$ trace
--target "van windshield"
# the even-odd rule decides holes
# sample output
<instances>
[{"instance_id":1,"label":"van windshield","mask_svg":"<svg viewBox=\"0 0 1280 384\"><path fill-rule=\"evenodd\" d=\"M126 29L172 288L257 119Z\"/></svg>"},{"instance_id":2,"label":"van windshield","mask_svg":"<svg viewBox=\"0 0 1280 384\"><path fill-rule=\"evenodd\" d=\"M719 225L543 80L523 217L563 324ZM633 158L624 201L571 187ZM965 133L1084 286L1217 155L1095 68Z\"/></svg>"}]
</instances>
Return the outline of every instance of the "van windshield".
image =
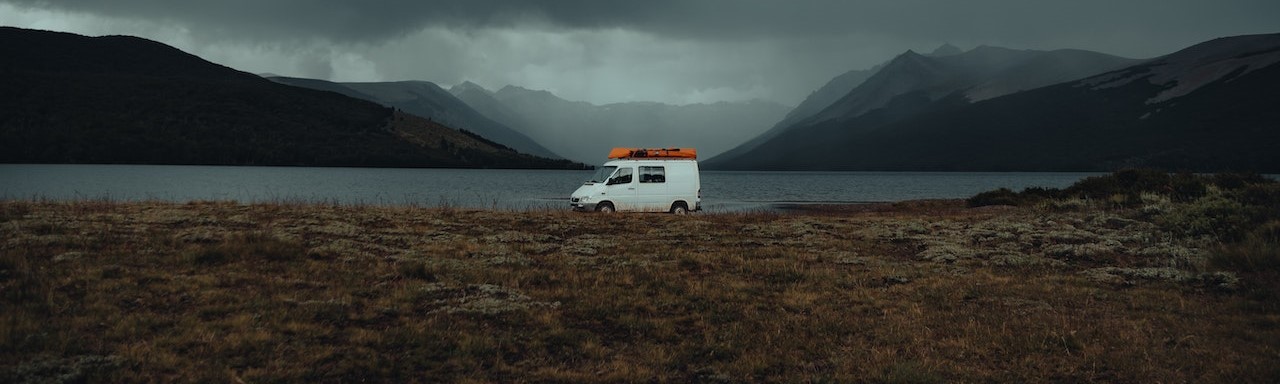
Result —
<instances>
[{"instance_id":1,"label":"van windshield","mask_svg":"<svg viewBox=\"0 0 1280 384\"><path fill-rule=\"evenodd\" d=\"M598 168L596 172L586 183L602 183L618 168L615 166L603 166Z\"/></svg>"}]
</instances>

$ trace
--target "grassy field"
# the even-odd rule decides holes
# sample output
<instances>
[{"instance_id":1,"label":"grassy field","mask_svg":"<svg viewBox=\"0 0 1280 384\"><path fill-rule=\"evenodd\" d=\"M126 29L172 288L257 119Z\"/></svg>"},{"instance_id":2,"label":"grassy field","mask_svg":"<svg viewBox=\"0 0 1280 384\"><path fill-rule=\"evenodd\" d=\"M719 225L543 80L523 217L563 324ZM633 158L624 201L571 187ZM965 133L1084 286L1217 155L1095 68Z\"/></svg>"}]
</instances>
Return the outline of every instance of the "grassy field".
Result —
<instances>
[{"instance_id":1,"label":"grassy field","mask_svg":"<svg viewBox=\"0 0 1280 384\"><path fill-rule=\"evenodd\" d=\"M435 208L223 203L0 202L0 381L175 381L612 382L667 381L682 382L857 381L907 383L963 381L1084 382L1269 382L1280 378L1280 289L1275 268L1257 257L1274 256L1274 243L1227 242L1222 235L1188 233L1168 218L1193 206L1152 195L1132 208L1096 201L1054 200L1033 205L967 208L963 200L801 210L788 214L634 215L482 211ZM1249 254L1243 264L1222 257Z\"/></svg>"}]
</instances>

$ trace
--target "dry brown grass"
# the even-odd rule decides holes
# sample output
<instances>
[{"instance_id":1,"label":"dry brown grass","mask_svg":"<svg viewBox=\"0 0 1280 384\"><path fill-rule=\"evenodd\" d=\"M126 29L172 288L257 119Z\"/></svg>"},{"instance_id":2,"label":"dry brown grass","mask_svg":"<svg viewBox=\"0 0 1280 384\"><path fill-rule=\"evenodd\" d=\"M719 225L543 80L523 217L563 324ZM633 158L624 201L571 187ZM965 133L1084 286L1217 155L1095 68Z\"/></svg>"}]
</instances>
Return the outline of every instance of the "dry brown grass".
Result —
<instances>
[{"instance_id":1,"label":"dry brown grass","mask_svg":"<svg viewBox=\"0 0 1280 384\"><path fill-rule=\"evenodd\" d=\"M941 382L948 381L1184 382L1271 381L1280 375L1280 316L1275 285L1263 276L1239 276L1209 268L1206 254L1215 244L1180 238L1151 223L1100 210L964 209L955 202L932 202L889 207L828 210L826 214L622 215L309 205L242 205L227 203L41 203L0 201L0 381L322 381L464 382L809 381Z\"/></svg>"}]
</instances>

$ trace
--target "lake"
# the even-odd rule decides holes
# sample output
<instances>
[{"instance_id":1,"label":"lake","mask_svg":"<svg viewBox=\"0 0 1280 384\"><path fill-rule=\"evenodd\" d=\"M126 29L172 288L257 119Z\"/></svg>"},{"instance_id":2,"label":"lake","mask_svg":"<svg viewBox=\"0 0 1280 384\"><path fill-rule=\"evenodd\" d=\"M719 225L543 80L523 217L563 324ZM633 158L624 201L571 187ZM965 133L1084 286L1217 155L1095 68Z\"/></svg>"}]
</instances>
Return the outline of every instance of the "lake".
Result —
<instances>
[{"instance_id":1,"label":"lake","mask_svg":"<svg viewBox=\"0 0 1280 384\"><path fill-rule=\"evenodd\" d=\"M54 165L0 164L0 199L160 201L225 200L249 203L311 202L351 204L445 206L497 209L568 209L567 196L590 177L592 171L272 167L129 165ZM769 209L781 203L859 203L944 198L966 198L977 193L1003 187L1018 190L1033 186L1062 188L1094 173L940 172L771 172L701 171L704 209L711 212Z\"/></svg>"}]
</instances>

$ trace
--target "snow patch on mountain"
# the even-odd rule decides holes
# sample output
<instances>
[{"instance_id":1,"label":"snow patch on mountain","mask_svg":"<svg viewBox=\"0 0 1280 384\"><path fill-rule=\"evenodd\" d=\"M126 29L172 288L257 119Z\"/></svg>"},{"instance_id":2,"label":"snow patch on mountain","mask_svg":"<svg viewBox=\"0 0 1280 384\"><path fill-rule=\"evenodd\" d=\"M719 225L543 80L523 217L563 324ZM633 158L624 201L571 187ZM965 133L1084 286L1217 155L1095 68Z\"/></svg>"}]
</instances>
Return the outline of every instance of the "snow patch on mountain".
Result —
<instances>
[{"instance_id":1,"label":"snow patch on mountain","mask_svg":"<svg viewBox=\"0 0 1280 384\"><path fill-rule=\"evenodd\" d=\"M1077 86L1088 86L1095 90L1120 87L1139 79L1145 79L1151 84L1166 87L1145 102L1149 104L1158 104L1189 94L1207 85L1221 80L1230 81L1259 69L1265 68L1280 62L1280 34L1269 34L1217 39L1196 45L1172 54L1155 59L1143 65L1127 70L1109 73L1084 80Z\"/></svg>"},{"instance_id":2,"label":"snow patch on mountain","mask_svg":"<svg viewBox=\"0 0 1280 384\"><path fill-rule=\"evenodd\" d=\"M1108 73L1081 80L1075 87L1085 86L1090 87L1090 90L1100 90L1120 87L1126 85L1135 80L1149 76L1149 71L1144 68L1142 71L1135 71L1129 69Z\"/></svg>"},{"instance_id":3,"label":"snow patch on mountain","mask_svg":"<svg viewBox=\"0 0 1280 384\"><path fill-rule=\"evenodd\" d=\"M1132 65L1140 61L1082 50L1063 49L1040 53L1015 66L999 72L985 81L967 90L965 95L971 103L1018 92L1079 79Z\"/></svg>"},{"instance_id":4,"label":"snow patch on mountain","mask_svg":"<svg viewBox=\"0 0 1280 384\"><path fill-rule=\"evenodd\" d=\"M1217 81L1229 75L1234 75L1229 81L1254 71L1280 62L1280 49L1273 49L1268 52L1263 52L1244 57L1234 57L1207 63L1169 63L1162 65L1153 66L1151 71L1152 75L1149 79L1152 84L1162 85L1176 83L1173 87L1165 90L1148 100L1147 104L1159 103L1188 94L1204 86Z\"/></svg>"}]
</instances>

